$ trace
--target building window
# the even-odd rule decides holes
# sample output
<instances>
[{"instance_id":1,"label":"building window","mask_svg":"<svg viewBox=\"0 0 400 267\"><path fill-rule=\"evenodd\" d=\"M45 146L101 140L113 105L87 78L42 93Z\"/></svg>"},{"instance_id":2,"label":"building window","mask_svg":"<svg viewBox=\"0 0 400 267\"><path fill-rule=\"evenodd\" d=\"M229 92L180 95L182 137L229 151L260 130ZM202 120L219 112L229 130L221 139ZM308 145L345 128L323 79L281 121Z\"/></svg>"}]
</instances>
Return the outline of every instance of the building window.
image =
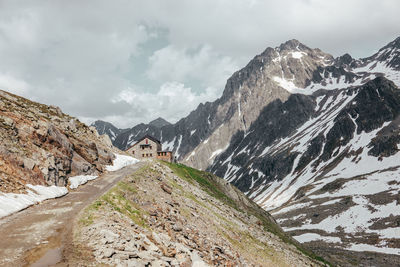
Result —
<instances>
[{"instance_id":1,"label":"building window","mask_svg":"<svg viewBox=\"0 0 400 267\"><path fill-rule=\"evenodd\" d=\"M150 157L152 157L152 153L150 153Z\"/></svg>"},{"instance_id":2,"label":"building window","mask_svg":"<svg viewBox=\"0 0 400 267\"><path fill-rule=\"evenodd\" d=\"M152 148L151 144L149 148L152 149Z\"/></svg>"},{"instance_id":3,"label":"building window","mask_svg":"<svg viewBox=\"0 0 400 267\"><path fill-rule=\"evenodd\" d=\"M133 156L135 153L135 151L132 151Z\"/></svg>"},{"instance_id":4,"label":"building window","mask_svg":"<svg viewBox=\"0 0 400 267\"><path fill-rule=\"evenodd\" d=\"M142 157L146 156L144 155L146 154L142 154Z\"/></svg>"}]
</instances>

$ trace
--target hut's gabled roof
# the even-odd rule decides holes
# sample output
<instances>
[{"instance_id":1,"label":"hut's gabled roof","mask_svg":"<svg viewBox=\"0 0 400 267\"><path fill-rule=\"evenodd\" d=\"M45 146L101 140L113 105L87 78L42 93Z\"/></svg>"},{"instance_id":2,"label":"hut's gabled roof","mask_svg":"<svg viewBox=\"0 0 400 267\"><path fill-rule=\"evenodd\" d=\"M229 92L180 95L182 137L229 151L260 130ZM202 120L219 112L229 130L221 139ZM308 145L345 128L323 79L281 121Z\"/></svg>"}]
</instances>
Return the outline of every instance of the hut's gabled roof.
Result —
<instances>
[{"instance_id":1,"label":"hut's gabled roof","mask_svg":"<svg viewBox=\"0 0 400 267\"><path fill-rule=\"evenodd\" d=\"M147 134L141 138L126 150L129 150L130 149L137 144L143 140L147 138L148 139L152 140L153 142L157 142L156 143L161 145L161 142L159 140L152 136L148 134Z\"/></svg>"}]
</instances>

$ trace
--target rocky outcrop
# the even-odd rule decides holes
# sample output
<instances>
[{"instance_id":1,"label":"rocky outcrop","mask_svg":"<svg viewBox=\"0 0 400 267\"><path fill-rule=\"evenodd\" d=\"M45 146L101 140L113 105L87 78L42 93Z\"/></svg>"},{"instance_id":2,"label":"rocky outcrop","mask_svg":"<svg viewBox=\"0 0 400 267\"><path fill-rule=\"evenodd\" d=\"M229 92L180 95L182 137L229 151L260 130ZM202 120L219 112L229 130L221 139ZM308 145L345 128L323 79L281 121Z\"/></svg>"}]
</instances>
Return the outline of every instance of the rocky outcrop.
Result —
<instances>
[{"instance_id":1,"label":"rocky outcrop","mask_svg":"<svg viewBox=\"0 0 400 267\"><path fill-rule=\"evenodd\" d=\"M99 136L95 128L89 128L78 120L63 113L56 107L43 105L0 90L0 192L23 192L26 184L36 184L66 186L68 176L84 174L96 174L104 171L104 165L110 165L114 156L112 152L113 148L108 137Z\"/></svg>"}]
</instances>

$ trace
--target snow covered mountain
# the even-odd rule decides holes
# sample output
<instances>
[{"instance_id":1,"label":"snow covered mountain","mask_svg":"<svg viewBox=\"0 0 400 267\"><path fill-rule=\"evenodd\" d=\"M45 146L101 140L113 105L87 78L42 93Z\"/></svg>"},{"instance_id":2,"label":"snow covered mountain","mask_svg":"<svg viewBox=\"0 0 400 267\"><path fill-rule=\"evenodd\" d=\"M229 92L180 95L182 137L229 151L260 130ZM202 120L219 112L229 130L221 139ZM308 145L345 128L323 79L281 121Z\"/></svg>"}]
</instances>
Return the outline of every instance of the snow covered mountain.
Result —
<instances>
[{"instance_id":1,"label":"snow covered mountain","mask_svg":"<svg viewBox=\"0 0 400 267\"><path fill-rule=\"evenodd\" d=\"M269 48L249 62L247 66L235 73L228 80L222 96L214 102L202 104L188 116L175 124L157 128L150 125L139 125L117 137L116 141L120 148L127 147L144 134L149 133L161 140L166 148L173 149L183 163L202 169L207 169L230 181L275 215L279 222L298 239L336 262L340 262L339 252L352 260L366 264L387 264L388 257L379 253L372 258L356 251L372 251L395 254L389 257L390 262L398 264L400 260L400 237L399 174L400 160L399 109L400 61L400 37L369 57L362 59L354 59L348 54L335 58L317 49L311 49L295 40L291 40L275 48Z\"/></svg>"},{"instance_id":2,"label":"snow covered mountain","mask_svg":"<svg viewBox=\"0 0 400 267\"><path fill-rule=\"evenodd\" d=\"M152 125L140 124L121 134L115 139L114 144L121 149L126 149L144 134L150 134L162 141L164 148L173 150L181 161L196 168L205 169L211 164L216 156L227 148L234 133L241 130L247 130L253 121L257 119L262 109L276 99L287 100L291 93L283 88L273 78L283 81L293 79L291 83L299 87L305 87L308 80L312 79L314 71L334 62L334 57L317 49L311 49L296 40L291 40L275 48L269 48L249 62L244 68L236 72L228 79L222 96L212 103L208 102L200 105L186 117L172 125L166 125L160 128L154 127Z\"/></svg>"},{"instance_id":3,"label":"snow covered mountain","mask_svg":"<svg viewBox=\"0 0 400 267\"><path fill-rule=\"evenodd\" d=\"M344 255L356 262L369 264L400 264L400 201L399 197L400 181L400 94L398 87L400 83L400 37L368 58L356 60L347 55L335 59L332 64L317 68L304 88L297 86L294 79L285 77L274 77L275 82L293 94L285 101L276 100L265 107L258 118L248 130L235 133L228 147L214 161L209 170L226 179L241 189L264 208L271 211L283 227L298 239L335 262L341 262ZM370 251L395 254L389 257L376 254L372 258L352 251Z\"/></svg>"}]
</instances>

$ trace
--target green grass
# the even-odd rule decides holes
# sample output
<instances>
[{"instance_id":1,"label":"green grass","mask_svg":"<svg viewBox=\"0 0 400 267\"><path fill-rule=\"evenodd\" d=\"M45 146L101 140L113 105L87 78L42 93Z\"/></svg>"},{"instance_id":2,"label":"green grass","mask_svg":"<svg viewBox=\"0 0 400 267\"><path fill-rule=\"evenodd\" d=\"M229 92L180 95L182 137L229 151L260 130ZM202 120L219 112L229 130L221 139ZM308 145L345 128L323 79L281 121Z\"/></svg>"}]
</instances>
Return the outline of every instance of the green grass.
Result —
<instances>
[{"instance_id":1,"label":"green grass","mask_svg":"<svg viewBox=\"0 0 400 267\"><path fill-rule=\"evenodd\" d=\"M127 216L134 222L138 225L143 227L148 228L147 222L143 215L146 213L139 208L132 201L128 199L128 196L133 194L137 192L133 186L121 181L107 193L101 197L101 201L109 205L113 209L118 212Z\"/></svg>"},{"instance_id":2,"label":"green grass","mask_svg":"<svg viewBox=\"0 0 400 267\"><path fill-rule=\"evenodd\" d=\"M101 201L97 200L85 209L79 221L82 225L87 226L93 224L95 218L94 215L94 211L96 211L100 209L103 203Z\"/></svg>"},{"instance_id":3,"label":"green grass","mask_svg":"<svg viewBox=\"0 0 400 267\"><path fill-rule=\"evenodd\" d=\"M235 202L229 197L225 194L223 192L220 188L220 184L214 182L211 178L212 174L202 171L180 164L164 162L167 166L173 170L175 174L182 178L190 183L194 184L194 182L197 182L203 190L213 197L220 200L226 204L238 210L238 207Z\"/></svg>"},{"instance_id":4,"label":"green grass","mask_svg":"<svg viewBox=\"0 0 400 267\"><path fill-rule=\"evenodd\" d=\"M119 181L114 187L101 197L86 208L83 214L80 219L80 223L86 226L91 225L94 221L95 218L93 214L98 210L107 206L120 213L125 215L131 219L134 223L145 228L148 228L147 222L143 215L147 213L136 206L128 197L131 196L137 192L137 191L134 185L123 181ZM143 170L139 171L130 177L132 179L138 179L143 174Z\"/></svg>"}]
</instances>

